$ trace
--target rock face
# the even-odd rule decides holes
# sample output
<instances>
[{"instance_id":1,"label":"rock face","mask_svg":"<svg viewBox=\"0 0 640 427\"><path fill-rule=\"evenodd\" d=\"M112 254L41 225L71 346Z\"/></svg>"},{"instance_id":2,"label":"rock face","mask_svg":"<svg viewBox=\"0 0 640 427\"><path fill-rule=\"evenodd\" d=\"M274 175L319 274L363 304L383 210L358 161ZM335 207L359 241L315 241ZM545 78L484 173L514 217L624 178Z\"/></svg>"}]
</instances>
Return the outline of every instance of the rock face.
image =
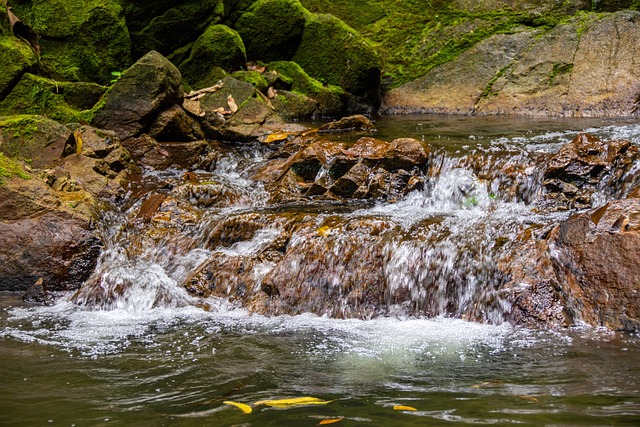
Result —
<instances>
[{"instance_id":1,"label":"rock face","mask_svg":"<svg viewBox=\"0 0 640 427\"><path fill-rule=\"evenodd\" d=\"M640 96L639 71L633 64L639 53L637 41L640 37L640 12L622 11L600 16L589 16L584 21L576 18L547 32L527 29L513 34L495 35L481 42L452 61L435 68L419 79L392 90L385 96L383 110L390 113L423 112L470 114L512 114L538 116L605 117L633 116L638 114L637 103ZM492 52L501 52L498 57Z\"/></svg>"},{"instance_id":2,"label":"rock face","mask_svg":"<svg viewBox=\"0 0 640 427\"><path fill-rule=\"evenodd\" d=\"M132 67L125 71L106 98L104 105L96 114L93 123L97 127L115 130L122 140L139 134L153 119L153 114L161 109L181 102L183 94L181 74L176 67L159 53L152 51L135 63Z\"/></svg>"},{"instance_id":3,"label":"rock face","mask_svg":"<svg viewBox=\"0 0 640 427\"><path fill-rule=\"evenodd\" d=\"M624 199L610 202L600 208L574 215L556 227L546 239L528 243L520 253L522 263L516 259L510 266L514 304L510 316L512 322L537 326L567 326L581 322L618 330L636 331L640 329L640 303L637 296L640 291L640 279L638 279L639 237L640 199Z\"/></svg>"}]
</instances>

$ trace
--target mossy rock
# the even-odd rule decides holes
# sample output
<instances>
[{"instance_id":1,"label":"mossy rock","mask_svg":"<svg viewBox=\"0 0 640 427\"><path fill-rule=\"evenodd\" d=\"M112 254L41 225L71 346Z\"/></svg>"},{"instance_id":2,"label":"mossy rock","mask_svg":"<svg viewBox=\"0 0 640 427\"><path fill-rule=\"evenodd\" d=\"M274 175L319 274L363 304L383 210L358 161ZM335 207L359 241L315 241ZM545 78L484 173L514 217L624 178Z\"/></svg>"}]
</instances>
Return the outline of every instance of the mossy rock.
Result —
<instances>
[{"instance_id":1,"label":"mossy rock","mask_svg":"<svg viewBox=\"0 0 640 427\"><path fill-rule=\"evenodd\" d=\"M225 25L210 25L202 35L197 39L192 48L189 58L180 65L180 69L184 77L194 89L197 89L213 85L218 80L224 76L224 71L238 70L246 64L246 55L244 45L238 33Z\"/></svg>"},{"instance_id":2,"label":"mossy rock","mask_svg":"<svg viewBox=\"0 0 640 427\"><path fill-rule=\"evenodd\" d=\"M255 87L258 90L264 93L267 91L269 84L268 80L258 71L235 71L231 76L236 79L242 81L249 83Z\"/></svg>"},{"instance_id":3,"label":"mossy rock","mask_svg":"<svg viewBox=\"0 0 640 427\"><path fill-rule=\"evenodd\" d=\"M59 82L31 74L25 73L12 91L0 103L0 115L23 114L38 114L63 123L78 122L87 122L91 120L93 113L92 109L98 102L101 96L106 92L107 88L94 83L76 82Z\"/></svg>"},{"instance_id":4,"label":"mossy rock","mask_svg":"<svg viewBox=\"0 0 640 427\"><path fill-rule=\"evenodd\" d=\"M249 9L256 0L223 0L224 6L224 22L231 26L233 26L237 20L245 11Z\"/></svg>"},{"instance_id":5,"label":"mossy rock","mask_svg":"<svg viewBox=\"0 0 640 427\"><path fill-rule=\"evenodd\" d=\"M7 36L11 35L11 31L9 27L8 17L7 13L7 9L6 5L2 4L0 4L0 36Z\"/></svg>"},{"instance_id":6,"label":"mossy rock","mask_svg":"<svg viewBox=\"0 0 640 427\"><path fill-rule=\"evenodd\" d=\"M297 63L289 61L273 61L268 66L269 71L275 71L281 78L291 82L291 90L307 96L317 103L317 113L314 115L328 118L342 116L346 111L346 95L343 89L337 86L329 85L325 86L317 80L309 76Z\"/></svg>"},{"instance_id":7,"label":"mossy rock","mask_svg":"<svg viewBox=\"0 0 640 427\"><path fill-rule=\"evenodd\" d=\"M55 121L42 116L32 115L0 116L0 152L11 159L23 161L36 168L49 168L54 167L62 163L62 155L65 144L71 133L68 128Z\"/></svg>"},{"instance_id":8,"label":"mossy rock","mask_svg":"<svg viewBox=\"0 0 640 427\"><path fill-rule=\"evenodd\" d=\"M277 112L285 120L291 121L311 119L317 108L317 103L312 99L303 94L284 90L278 90L277 94L271 101Z\"/></svg>"},{"instance_id":9,"label":"mossy rock","mask_svg":"<svg viewBox=\"0 0 640 427\"><path fill-rule=\"evenodd\" d=\"M149 51L155 50L165 55L169 55L177 49L194 41L207 26L220 22L224 11L223 0L190 0L176 6L176 2L154 2L135 0L124 1L124 7L128 25L130 29L134 58L138 58Z\"/></svg>"},{"instance_id":10,"label":"mossy rock","mask_svg":"<svg viewBox=\"0 0 640 427\"><path fill-rule=\"evenodd\" d=\"M30 179L31 177L25 170L19 162L10 158L6 156L0 151L0 186L4 185L7 179L11 179L14 177L18 177L22 179Z\"/></svg>"},{"instance_id":11,"label":"mossy rock","mask_svg":"<svg viewBox=\"0 0 640 427\"><path fill-rule=\"evenodd\" d=\"M35 0L12 2L14 13L40 36L41 56L42 62L51 69L53 74L72 81L90 81L105 84L110 81L112 71L125 69L131 62L131 45L124 17L118 2L105 0Z\"/></svg>"},{"instance_id":12,"label":"mossy rock","mask_svg":"<svg viewBox=\"0 0 640 427\"><path fill-rule=\"evenodd\" d=\"M228 76L221 80L222 87L217 91L212 93L208 93L203 96L200 101L203 109L210 114L219 108L228 109L228 97L231 96L240 108L246 101L255 96L255 88L249 83Z\"/></svg>"},{"instance_id":13,"label":"mossy rock","mask_svg":"<svg viewBox=\"0 0 640 427\"><path fill-rule=\"evenodd\" d=\"M23 74L26 72L34 70L37 64L37 60L30 46L26 43L15 37L5 36L7 37L0 37L0 62L2 64L2 71L0 74L0 100L4 99L7 95L18 82Z\"/></svg>"},{"instance_id":14,"label":"mossy rock","mask_svg":"<svg viewBox=\"0 0 640 427\"><path fill-rule=\"evenodd\" d=\"M301 40L305 21L305 10L298 0L258 0L245 12L239 18L234 26L244 41L247 52L247 59L252 60L261 60L265 62L276 60L290 60L297 48Z\"/></svg>"},{"instance_id":15,"label":"mossy rock","mask_svg":"<svg viewBox=\"0 0 640 427\"><path fill-rule=\"evenodd\" d=\"M326 84L336 85L355 95L364 97L375 105L379 105L381 94L381 59L374 49L366 42L362 36L339 19L331 15L323 14L310 14L307 18L301 42L292 59L302 67L309 75Z\"/></svg>"}]
</instances>

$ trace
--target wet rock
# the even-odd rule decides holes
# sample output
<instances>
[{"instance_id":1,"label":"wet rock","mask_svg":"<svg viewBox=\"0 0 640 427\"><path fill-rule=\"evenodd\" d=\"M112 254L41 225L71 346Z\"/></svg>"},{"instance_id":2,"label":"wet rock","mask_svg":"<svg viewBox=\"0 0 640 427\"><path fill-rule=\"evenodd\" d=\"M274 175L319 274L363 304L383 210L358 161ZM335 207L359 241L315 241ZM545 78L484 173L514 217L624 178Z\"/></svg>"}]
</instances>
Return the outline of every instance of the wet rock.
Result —
<instances>
[{"instance_id":1,"label":"wet rock","mask_svg":"<svg viewBox=\"0 0 640 427\"><path fill-rule=\"evenodd\" d=\"M634 165L640 158L640 153L637 147L627 141L603 141L589 134L580 134L570 143L563 146L558 153L548 161L544 175L544 184L548 198L569 208L583 208L592 206L594 198L598 192L615 197L620 197L640 180L637 172L632 171Z\"/></svg>"},{"instance_id":2,"label":"wet rock","mask_svg":"<svg viewBox=\"0 0 640 427\"><path fill-rule=\"evenodd\" d=\"M149 125L157 112L172 105L181 103L183 97L182 82L180 73L176 67L158 52L153 51L148 53L122 74L107 96L103 107L96 113L93 123L96 127L114 130L122 140L139 135L145 127Z\"/></svg>"},{"instance_id":3,"label":"wet rock","mask_svg":"<svg viewBox=\"0 0 640 427\"><path fill-rule=\"evenodd\" d=\"M150 136L161 142L184 142L204 139L204 134L197 121L187 114L183 108L177 105L173 105L167 109L160 112L151 125L148 132Z\"/></svg>"},{"instance_id":4,"label":"wet rock","mask_svg":"<svg viewBox=\"0 0 640 427\"><path fill-rule=\"evenodd\" d=\"M556 251L552 259L559 278L563 294L567 296L567 305L577 319L593 325L603 326L611 329L632 330L640 330L640 305L638 297L640 290L640 198L613 201L598 209L573 216L558 228L554 240Z\"/></svg>"},{"instance_id":5,"label":"wet rock","mask_svg":"<svg viewBox=\"0 0 640 427\"><path fill-rule=\"evenodd\" d=\"M39 278L36 282L28 288L23 296L23 300L27 302L46 305L51 305L53 302L53 298L48 292L44 284L43 278Z\"/></svg>"},{"instance_id":6,"label":"wet rock","mask_svg":"<svg viewBox=\"0 0 640 427\"><path fill-rule=\"evenodd\" d=\"M67 213L50 209L45 213L33 218L26 218L11 222L0 222L0 290L18 291L27 289L41 277L51 290L64 290L77 288L89 277L95 265L100 249L100 242L93 234L90 223L87 219L75 218Z\"/></svg>"},{"instance_id":7,"label":"wet rock","mask_svg":"<svg viewBox=\"0 0 640 427\"><path fill-rule=\"evenodd\" d=\"M283 119L292 121L310 119L313 115L317 108L317 103L312 99L305 95L285 90L278 90L276 95L271 101L277 112Z\"/></svg>"},{"instance_id":8,"label":"wet rock","mask_svg":"<svg viewBox=\"0 0 640 427\"><path fill-rule=\"evenodd\" d=\"M374 125L369 119L362 115L354 115L352 116L345 117L337 121L327 123L323 125L318 128L318 132L336 132L360 130L374 130Z\"/></svg>"}]
</instances>

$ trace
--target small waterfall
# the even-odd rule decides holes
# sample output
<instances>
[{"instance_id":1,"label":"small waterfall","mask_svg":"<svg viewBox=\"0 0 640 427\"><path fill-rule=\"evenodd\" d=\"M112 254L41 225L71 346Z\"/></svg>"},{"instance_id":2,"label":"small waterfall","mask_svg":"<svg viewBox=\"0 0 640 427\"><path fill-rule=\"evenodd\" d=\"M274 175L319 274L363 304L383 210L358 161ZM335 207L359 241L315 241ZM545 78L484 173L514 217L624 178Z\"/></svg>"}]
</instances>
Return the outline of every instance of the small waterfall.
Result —
<instances>
[{"instance_id":1,"label":"small waterfall","mask_svg":"<svg viewBox=\"0 0 640 427\"><path fill-rule=\"evenodd\" d=\"M201 177L185 183L178 172L171 179L155 177L157 188L168 188L163 206L144 223L135 216L141 202L136 202L126 213L107 212L102 222L105 247L93 276L72 298L78 304L107 309L148 310L156 306L170 307L199 304L209 297L217 297L265 315L313 313L341 318L349 317L368 318L387 315L428 317L443 316L500 324L512 308L503 288L510 278L501 266L533 231L545 229L557 221L558 215L544 206L543 164L560 144L547 135L540 144L535 138L497 139L491 143L455 150L435 147L421 175L425 185L395 203L366 201L341 203L310 198L287 204L270 204L266 189L249 177L267 161L267 149L242 148L221 158L212 172L195 171ZM567 138L566 132L552 138Z\"/></svg>"}]
</instances>

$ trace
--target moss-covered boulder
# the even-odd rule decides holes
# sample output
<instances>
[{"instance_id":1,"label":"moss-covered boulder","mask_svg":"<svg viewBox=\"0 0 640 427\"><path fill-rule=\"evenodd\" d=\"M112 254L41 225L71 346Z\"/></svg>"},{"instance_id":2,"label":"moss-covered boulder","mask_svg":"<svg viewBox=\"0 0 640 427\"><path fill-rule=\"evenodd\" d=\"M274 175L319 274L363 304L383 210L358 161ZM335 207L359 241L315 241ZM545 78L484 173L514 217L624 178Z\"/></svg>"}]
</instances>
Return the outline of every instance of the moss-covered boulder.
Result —
<instances>
[{"instance_id":1,"label":"moss-covered boulder","mask_svg":"<svg viewBox=\"0 0 640 427\"><path fill-rule=\"evenodd\" d=\"M337 117L346 114L346 94L340 87L331 85L325 86L317 80L309 76L297 63L288 61L274 61L268 65L268 70L276 72L279 78L290 82L290 89L294 92L298 92L314 100L317 104L316 110L314 115L318 117Z\"/></svg>"},{"instance_id":2,"label":"moss-covered boulder","mask_svg":"<svg viewBox=\"0 0 640 427\"><path fill-rule=\"evenodd\" d=\"M38 0L28 1L20 0L12 2L13 10L19 18L32 28L40 37L41 54L42 62L51 69L52 73L73 81L90 81L105 84L112 78L110 72L125 69L131 62L131 46L128 30L118 1L102 0Z\"/></svg>"},{"instance_id":3,"label":"moss-covered boulder","mask_svg":"<svg viewBox=\"0 0 640 427\"><path fill-rule=\"evenodd\" d=\"M2 73L0 73L0 100L4 99L25 72L33 71L37 63L34 53L29 45L16 37L6 36L0 36L0 64L2 64ZM0 20L4 17L0 13Z\"/></svg>"},{"instance_id":4,"label":"moss-covered boulder","mask_svg":"<svg viewBox=\"0 0 640 427\"><path fill-rule=\"evenodd\" d=\"M151 50L155 50L167 56L177 49L195 40L208 25L220 22L224 11L223 0L190 0L178 2L163 0L159 1L123 0L123 7L127 22L130 31L134 58L138 58Z\"/></svg>"},{"instance_id":5,"label":"moss-covered boulder","mask_svg":"<svg viewBox=\"0 0 640 427\"><path fill-rule=\"evenodd\" d=\"M245 43L248 60L259 60L267 62L275 60L290 60L297 48L301 40L305 21L305 10L298 0L258 0L245 12L239 18L234 26Z\"/></svg>"},{"instance_id":6,"label":"moss-covered boulder","mask_svg":"<svg viewBox=\"0 0 640 427\"><path fill-rule=\"evenodd\" d=\"M115 130L122 140L139 134L153 119L155 113L174 104L182 103L183 92L181 75L179 71L174 65L158 52L152 51L143 57L121 75L106 97L104 103L94 117L93 124L98 127Z\"/></svg>"},{"instance_id":7,"label":"moss-covered boulder","mask_svg":"<svg viewBox=\"0 0 640 427\"><path fill-rule=\"evenodd\" d=\"M186 80L192 88L197 89L213 85L217 81L225 76L225 72L238 70L246 64L246 56L244 44L238 33L225 25L218 24L209 26L193 45L189 58L180 65L180 69Z\"/></svg>"},{"instance_id":8,"label":"moss-covered boulder","mask_svg":"<svg viewBox=\"0 0 640 427\"><path fill-rule=\"evenodd\" d=\"M26 72L12 90L0 103L0 115L25 114L38 114L63 123L78 122L87 122L91 120L93 113L92 109L106 91L106 87L94 83L78 82L59 82L28 73Z\"/></svg>"},{"instance_id":9,"label":"moss-covered boulder","mask_svg":"<svg viewBox=\"0 0 640 427\"><path fill-rule=\"evenodd\" d=\"M364 97L376 105L380 105L381 89L381 59L374 49L366 42L362 36L339 19L331 15L323 14L314 14L307 17L301 42L292 59L302 67L309 75L326 84L336 85L355 95Z\"/></svg>"},{"instance_id":10,"label":"moss-covered boulder","mask_svg":"<svg viewBox=\"0 0 640 427\"><path fill-rule=\"evenodd\" d=\"M231 76L236 79L242 81L249 83L255 87L258 90L265 94L269 86L269 81L258 71L253 70L245 71L242 70L234 72Z\"/></svg>"}]
</instances>

